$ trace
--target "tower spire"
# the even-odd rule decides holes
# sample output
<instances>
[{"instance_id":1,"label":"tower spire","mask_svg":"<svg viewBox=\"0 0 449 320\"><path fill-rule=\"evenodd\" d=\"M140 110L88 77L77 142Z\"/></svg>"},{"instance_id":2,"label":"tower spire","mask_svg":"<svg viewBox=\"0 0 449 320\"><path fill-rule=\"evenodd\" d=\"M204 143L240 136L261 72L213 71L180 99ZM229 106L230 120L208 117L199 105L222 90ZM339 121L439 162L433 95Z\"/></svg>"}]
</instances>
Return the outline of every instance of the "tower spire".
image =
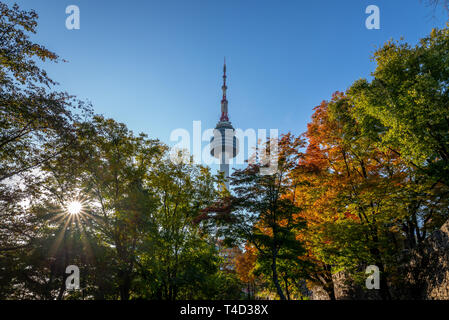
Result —
<instances>
[{"instance_id":1,"label":"tower spire","mask_svg":"<svg viewBox=\"0 0 449 320\"><path fill-rule=\"evenodd\" d=\"M223 76L223 83L222 88L223 94L221 102L221 114L220 121L229 121L228 114L228 103L226 95L227 86L226 83L226 77L227 79L226 72L226 61L224 57Z\"/></svg>"}]
</instances>

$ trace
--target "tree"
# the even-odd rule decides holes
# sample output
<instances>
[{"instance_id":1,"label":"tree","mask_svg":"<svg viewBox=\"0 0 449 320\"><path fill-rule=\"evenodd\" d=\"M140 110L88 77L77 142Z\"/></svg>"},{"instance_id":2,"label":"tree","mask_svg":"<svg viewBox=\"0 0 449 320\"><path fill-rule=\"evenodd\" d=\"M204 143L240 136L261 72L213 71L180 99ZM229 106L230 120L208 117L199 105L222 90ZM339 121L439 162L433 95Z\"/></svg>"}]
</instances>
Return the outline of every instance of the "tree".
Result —
<instances>
[{"instance_id":1,"label":"tree","mask_svg":"<svg viewBox=\"0 0 449 320\"><path fill-rule=\"evenodd\" d=\"M388 250L388 241L389 231L385 227L385 222L390 221L389 211L383 209L393 184L398 178L394 176L391 157L378 151L369 140L360 135L358 124L351 117L351 106L344 94L336 93L330 103L324 102L316 108L306 134L309 144L295 175L297 180L299 200L306 209L303 216L308 222L310 232L305 235L309 246L311 260L317 259L322 262L314 264L322 269L313 271L331 297L333 289L329 272L335 272L343 268L353 272L365 264L376 264L385 273L385 254ZM389 298L385 281L383 292L384 298Z\"/></svg>"},{"instance_id":2,"label":"tree","mask_svg":"<svg viewBox=\"0 0 449 320\"><path fill-rule=\"evenodd\" d=\"M27 297L54 299L80 298L78 293L65 291L65 267L71 264L79 266L83 275L82 281L83 297L102 299L136 299L141 298L174 300L180 298L203 299L207 297L228 298L240 297L240 282L234 277L219 270L220 258L206 225L194 222L202 210L216 199L218 194L216 187L219 180L211 174L209 169L189 163L173 163L168 154L168 149L158 141L149 139L143 134L136 136L122 124L96 115L91 121L77 124L75 131L77 142L42 167L42 182L36 196L24 212L34 220L33 225L35 232L29 247L20 251L14 250L5 262L5 272L16 279L4 286L9 298L13 286L21 286ZM67 205L74 200L82 203L82 211L73 215L67 212Z\"/></svg>"},{"instance_id":3,"label":"tree","mask_svg":"<svg viewBox=\"0 0 449 320\"><path fill-rule=\"evenodd\" d=\"M147 173L162 156L164 148L158 141L146 139L145 135L135 136L122 124L96 115L91 122L77 123L76 130L77 143L70 148L66 148L60 155L47 163L42 168L44 177L39 194L46 208L66 208L68 203L75 200L82 202L83 209L76 217L75 223L84 235L84 247L88 249L91 244L104 249L102 253L108 253L111 259L108 270L113 274L121 299L129 299L132 281L136 274L135 267L137 252L146 233L153 231L155 227L150 213L156 205L156 200L144 185ZM63 234L68 230L59 231Z\"/></svg>"},{"instance_id":4,"label":"tree","mask_svg":"<svg viewBox=\"0 0 449 320\"><path fill-rule=\"evenodd\" d=\"M325 101L317 107L305 135L308 142L307 149L302 155L293 175L297 186L296 193L298 204L305 209L300 212L309 225L302 237L308 250L308 259L315 262L313 267L309 272L309 276L313 281L321 284L331 298L333 294L332 273L343 270L357 277L369 263L377 265L382 273L381 295L385 299L390 299L391 295L390 289L396 279L401 279L400 261L403 248L415 248L424 240L427 233L436 228L447 218L447 211L432 184L413 167L409 166L396 152L381 148L378 128L383 128L379 120L369 115L360 116L360 111L348 95L336 92L329 103Z\"/></svg>"},{"instance_id":5,"label":"tree","mask_svg":"<svg viewBox=\"0 0 449 320\"><path fill-rule=\"evenodd\" d=\"M199 225L194 222L202 210L218 197L215 187L215 178L211 175L210 170L203 167L184 162L174 163L168 158L164 158L149 172L147 186L157 199L157 205L152 214L157 229L147 236L144 243L145 249L140 267L140 272L144 277L155 280L152 292L157 299L175 300L181 297L187 298L199 295L202 288L208 290L205 281L210 280L218 271L218 258L214 243L207 233L203 233Z\"/></svg>"},{"instance_id":6,"label":"tree","mask_svg":"<svg viewBox=\"0 0 449 320\"><path fill-rule=\"evenodd\" d=\"M363 79L354 83L348 91L348 95L354 107L352 118L360 124L361 136L367 137L384 153L392 153L406 165L403 170L404 178L401 187L391 199L397 200L391 202L392 208L399 208L402 215L398 227L405 238L406 249L413 248L418 249L429 233L439 228L448 218L447 204L449 168L448 147L449 143L448 92L447 83L449 68L447 60L449 28L433 29L430 35L420 40L419 44L412 46L404 42L388 42L373 54L377 64L371 83Z\"/></svg>"},{"instance_id":7,"label":"tree","mask_svg":"<svg viewBox=\"0 0 449 320\"><path fill-rule=\"evenodd\" d=\"M74 143L73 124L81 115L90 113L90 108L66 93L52 90L56 84L37 63L47 61L56 62L60 61L58 56L41 45L30 40L30 35L36 32L38 15L33 11L21 11L17 5L10 7L0 2L0 194L0 252L26 246L32 234L29 221L22 214L23 209L19 204L30 197L34 191L34 187L39 185L39 176L35 174L41 166L58 155L68 146Z\"/></svg>"},{"instance_id":8,"label":"tree","mask_svg":"<svg viewBox=\"0 0 449 320\"><path fill-rule=\"evenodd\" d=\"M245 251L236 257L235 266L237 275L238 275L240 280L246 285L247 299L254 299L256 294L256 284L257 276L253 273L256 266L257 255L256 250L252 245L246 244L245 247Z\"/></svg>"},{"instance_id":9,"label":"tree","mask_svg":"<svg viewBox=\"0 0 449 320\"><path fill-rule=\"evenodd\" d=\"M427 174L436 184L441 183L449 186L449 117L447 80L449 76L449 65L447 59L447 54L449 47L449 27L441 30L434 29L430 35L422 39L419 44L413 47L404 42L388 42L373 55L377 65L372 81L362 80L355 82L348 92L355 106L359 122L363 124L367 118L375 119L378 125L370 131L375 130L379 144L384 150L389 150L399 155L412 166Z\"/></svg>"},{"instance_id":10,"label":"tree","mask_svg":"<svg viewBox=\"0 0 449 320\"><path fill-rule=\"evenodd\" d=\"M288 134L278 140L279 146L278 158L274 156L274 143L278 141L268 141L264 154L271 154L270 161L264 164L258 162L250 163L246 169L235 170L230 179L230 183L235 194L210 207L205 212L219 214L213 218L226 222L222 231L226 235L228 243L235 243L248 242L256 248L258 253L258 260L269 265L272 282L280 299L285 300L286 296L279 282L278 264L281 259L298 259L304 252L301 242L296 239L298 232L304 228L304 222L297 216L300 209L289 194L294 187L289 175L290 170L296 165L298 150L302 145L302 141ZM272 175L266 175L260 170L270 165L277 165L277 169Z\"/></svg>"}]
</instances>

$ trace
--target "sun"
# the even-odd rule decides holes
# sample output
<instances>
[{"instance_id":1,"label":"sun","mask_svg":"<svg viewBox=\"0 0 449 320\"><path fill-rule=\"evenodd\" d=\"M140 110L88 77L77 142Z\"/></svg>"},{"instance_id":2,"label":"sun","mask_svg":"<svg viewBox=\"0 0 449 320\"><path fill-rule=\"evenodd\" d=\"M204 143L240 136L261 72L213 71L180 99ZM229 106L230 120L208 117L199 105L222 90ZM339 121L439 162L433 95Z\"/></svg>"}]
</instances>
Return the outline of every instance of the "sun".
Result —
<instances>
[{"instance_id":1,"label":"sun","mask_svg":"<svg viewBox=\"0 0 449 320\"><path fill-rule=\"evenodd\" d=\"M69 203L68 202L67 209L68 213L72 215L76 215L80 213L82 209L82 203L78 201L73 201Z\"/></svg>"}]
</instances>

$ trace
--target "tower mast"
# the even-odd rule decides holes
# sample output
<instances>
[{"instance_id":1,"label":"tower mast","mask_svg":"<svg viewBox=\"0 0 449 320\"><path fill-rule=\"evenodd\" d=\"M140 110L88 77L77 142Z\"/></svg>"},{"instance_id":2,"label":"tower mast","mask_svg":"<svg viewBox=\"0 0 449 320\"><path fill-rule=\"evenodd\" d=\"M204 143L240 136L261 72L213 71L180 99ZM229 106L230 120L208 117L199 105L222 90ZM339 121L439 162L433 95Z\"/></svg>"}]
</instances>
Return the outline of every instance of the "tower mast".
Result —
<instances>
[{"instance_id":1,"label":"tower mast","mask_svg":"<svg viewBox=\"0 0 449 320\"><path fill-rule=\"evenodd\" d=\"M223 75L223 83L222 88L223 94L221 102L221 114L220 121L229 121L228 114L228 103L226 95L227 88L226 81L227 76L226 75L226 61L224 58Z\"/></svg>"}]
</instances>

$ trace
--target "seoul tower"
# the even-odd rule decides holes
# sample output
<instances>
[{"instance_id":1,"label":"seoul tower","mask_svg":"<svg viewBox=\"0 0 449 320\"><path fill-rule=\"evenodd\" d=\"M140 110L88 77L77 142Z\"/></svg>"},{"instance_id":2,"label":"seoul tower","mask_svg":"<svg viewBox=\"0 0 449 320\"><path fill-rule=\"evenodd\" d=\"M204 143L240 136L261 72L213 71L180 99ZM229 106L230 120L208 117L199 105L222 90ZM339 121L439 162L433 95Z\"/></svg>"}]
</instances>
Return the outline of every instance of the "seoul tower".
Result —
<instances>
[{"instance_id":1,"label":"seoul tower","mask_svg":"<svg viewBox=\"0 0 449 320\"><path fill-rule=\"evenodd\" d=\"M228 103L226 95L227 88L226 83L226 63L224 60L223 73L223 80L222 91L223 93L221 103L221 117L214 130L214 135L211 140L210 147L211 145L211 155L218 159L220 164L220 171L224 173L224 176L227 180L225 186L229 190L229 161L236 156L238 152L237 139L235 136L235 131L228 117Z\"/></svg>"}]
</instances>

